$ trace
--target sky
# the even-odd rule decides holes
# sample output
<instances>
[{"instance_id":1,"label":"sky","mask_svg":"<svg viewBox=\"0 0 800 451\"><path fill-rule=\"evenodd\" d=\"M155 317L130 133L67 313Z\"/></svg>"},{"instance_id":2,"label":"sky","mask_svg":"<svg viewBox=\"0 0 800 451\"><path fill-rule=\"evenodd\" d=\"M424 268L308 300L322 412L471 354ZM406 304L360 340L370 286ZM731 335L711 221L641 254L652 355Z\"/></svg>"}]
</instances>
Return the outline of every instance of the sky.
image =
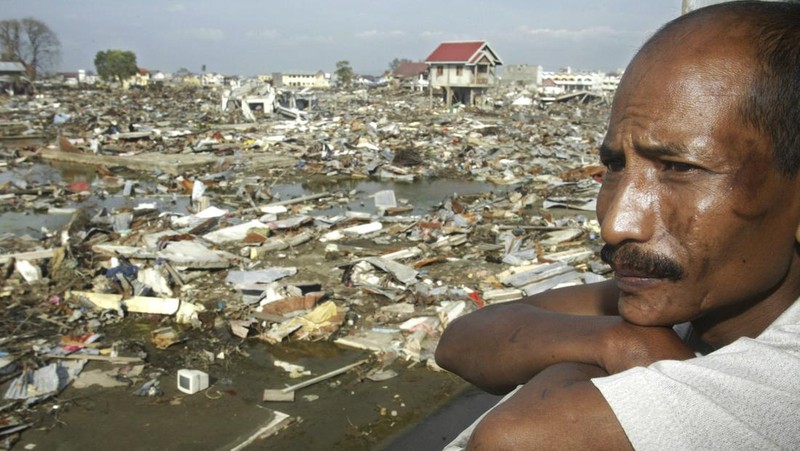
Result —
<instances>
[{"instance_id":1,"label":"sky","mask_svg":"<svg viewBox=\"0 0 800 451\"><path fill-rule=\"evenodd\" d=\"M0 19L34 18L46 23L61 41L61 60L55 71L95 70L93 62L97 51L114 49L134 51L139 67L167 72L184 68L199 74L204 65L209 72L249 76L274 72L334 72L337 61L347 60L357 74L381 75L395 58L423 61L442 41L487 40L506 65L519 64L541 65L547 71L569 66L574 70L612 71L624 68L643 41L662 25L680 14L681 0L345 0L70 0L0 0Z\"/></svg>"}]
</instances>

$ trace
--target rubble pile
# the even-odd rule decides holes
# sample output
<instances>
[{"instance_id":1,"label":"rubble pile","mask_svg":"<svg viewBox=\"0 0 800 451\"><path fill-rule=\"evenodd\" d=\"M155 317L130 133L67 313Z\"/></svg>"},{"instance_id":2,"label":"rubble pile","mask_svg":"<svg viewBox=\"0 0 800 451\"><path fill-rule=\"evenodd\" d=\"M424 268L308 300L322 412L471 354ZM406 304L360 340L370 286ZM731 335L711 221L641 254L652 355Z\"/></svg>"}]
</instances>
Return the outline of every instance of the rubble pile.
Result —
<instances>
[{"instance_id":1,"label":"rubble pile","mask_svg":"<svg viewBox=\"0 0 800 451\"><path fill-rule=\"evenodd\" d=\"M427 95L385 89L345 93L316 93L302 114L256 115L260 110L221 107L220 94L209 90L162 88L124 92L62 90L30 98L4 99L0 111L0 177L0 214L61 215L66 223L56 229L41 228L37 234L0 234L0 305L6 313L1 321L0 372L6 403L1 437L12 438L35 423L37 406L46 406L69 384L81 385L95 360L115 365L103 374L110 385L123 384L142 397L162 395L161 385L183 368L212 373L222 359L248 358L240 351L243 341L261 341L275 347L290 341L330 341L339 346L362 349L370 359L353 363L378 381L416 361L438 371L432 357L440 331L456 318L490 303L511 301L561 285L601 281L609 268L598 260L599 228L592 214L603 171L595 157L608 113L603 101L494 106L490 109L445 111ZM437 204L423 211L388 188L371 194L338 187L343 180L369 180L411 183L435 178L449 178L494 184L496 189L478 194L442 193ZM92 181L31 176L30 168L43 162L80 164L95 170ZM300 181L312 188L316 179L325 190L284 198L272 189L277 183ZM264 401L283 400L296 389L264 390ZM187 349L168 363L158 355L178 345ZM42 138L42 145L15 145L13 138ZM283 362L296 377L322 377ZM187 376L185 393L204 384ZM282 95L249 89L249 95ZM362 212L349 208L351 202L361 202ZM128 322L141 325L131 334Z\"/></svg>"}]
</instances>

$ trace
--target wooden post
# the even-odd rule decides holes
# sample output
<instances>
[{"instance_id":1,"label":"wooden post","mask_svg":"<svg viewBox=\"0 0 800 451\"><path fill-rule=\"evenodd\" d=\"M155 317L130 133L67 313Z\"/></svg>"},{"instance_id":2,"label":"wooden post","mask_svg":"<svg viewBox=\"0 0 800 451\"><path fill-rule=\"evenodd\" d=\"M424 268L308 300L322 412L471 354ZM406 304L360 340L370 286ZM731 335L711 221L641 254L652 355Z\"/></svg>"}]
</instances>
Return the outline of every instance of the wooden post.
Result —
<instances>
[{"instance_id":1,"label":"wooden post","mask_svg":"<svg viewBox=\"0 0 800 451\"><path fill-rule=\"evenodd\" d=\"M429 109L432 110L433 108L433 93L432 78L429 71Z\"/></svg>"}]
</instances>

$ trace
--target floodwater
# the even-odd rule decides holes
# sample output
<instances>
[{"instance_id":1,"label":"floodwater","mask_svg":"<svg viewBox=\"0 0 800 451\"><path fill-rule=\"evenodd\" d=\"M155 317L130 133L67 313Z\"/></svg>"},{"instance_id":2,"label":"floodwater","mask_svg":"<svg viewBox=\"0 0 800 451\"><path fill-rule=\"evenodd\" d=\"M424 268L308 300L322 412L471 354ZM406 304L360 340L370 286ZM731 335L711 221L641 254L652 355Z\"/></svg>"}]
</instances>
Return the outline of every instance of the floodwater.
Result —
<instances>
[{"instance_id":1,"label":"floodwater","mask_svg":"<svg viewBox=\"0 0 800 451\"><path fill-rule=\"evenodd\" d=\"M320 209L311 215L334 215L348 211L376 213L372 196L379 191L393 190L399 205L410 204L413 208L408 215L424 215L454 194L466 196L489 192L502 191L496 186L485 182L451 179L424 179L411 182L388 180L358 180L317 177L312 181L289 183L277 183L269 187L269 191L276 199L285 200L312 194L327 192L341 192L349 195L349 202L336 208ZM144 204L153 204L158 211L188 214L189 195L168 195L136 194L137 188L141 192L155 192L156 182L131 173L126 178L137 181L133 196L123 196L121 185L100 198L95 194L79 202L68 202L54 211L9 211L0 213L0 231L17 235L29 235L35 238L41 237L43 227L51 232L67 224L74 209L81 208L93 213L101 209L132 208ZM93 185L99 180L94 168L85 166L61 164L35 164L29 167L14 169L0 173L0 184L13 180L22 181L29 186L37 186L49 182L70 184L81 180Z\"/></svg>"},{"instance_id":2,"label":"floodwater","mask_svg":"<svg viewBox=\"0 0 800 451\"><path fill-rule=\"evenodd\" d=\"M324 450L439 450L498 399L469 386L454 375L417 366L399 373L397 377L380 383L367 380L357 370L297 391L295 402L264 403L261 399L263 390L268 387L281 388L281 373L270 363L276 358L304 364L316 374L365 358L362 353L326 343L296 343L273 346L253 342L242 348L249 355L214 365L208 370L213 384L205 391L192 395L182 394L168 378L161 377L163 395L157 398L135 397L132 387L65 389L48 419L24 432L18 448L67 451L93 449L160 450L229 450L241 443L270 421L275 410L297 419L276 435L255 441L244 449L251 450L266 449L287 451ZM162 355L162 359L182 360L191 352L182 346ZM110 368L107 364L97 363L83 369ZM150 364L157 369L160 362L169 367L170 363L157 361Z\"/></svg>"},{"instance_id":3,"label":"floodwater","mask_svg":"<svg viewBox=\"0 0 800 451\"><path fill-rule=\"evenodd\" d=\"M91 449L162 450L229 449L253 434L271 419L275 410L297 419L278 435L254 442L245 449L315 450L367 450L440 449L498 398L483 393L451 374L433 371L418 363L397 362L392 366L401 368L396 377L380 382L369 381L359 369L297 391L294 403L264 403L261 398L265 388L283 388L287 375L272 364L277 360L290 361L318 375L368 357L372 354L338 346L330 342L296 342L271 345L254 339L235 344L238 353L215 361L208 369L213 384L205 391L192 395L183 394L167 376L160 378L164 394L157 398L132 396L135 387L68 387L59 397L51 412L36 425L23 433L18 449L75 450ZM473 181L446 179L425 179L412 182L369 180L337 180L317 177L312 181L271 185L269 193L282 200L323 192L347 192L349 201L334 209L310 213L338 215L348 210L375 213L372 194L385 190L393 190L399 202L413 204L412 216L430 212L455 193L464 196L511 189ZM101 208L135 207L143 203L155 203L157 210L188 213L189 196L150 196L146 195L122 196L119 186L114 192L59 206L66 214L49 214L45 211L11 211L0 214L0 230L17 235L41 236L43 227L52 232L69 222L71 209L88 209L90 214ZM214 331L189 331L199 339L148 354L148 369L173 376L180 367L190 368L201 359L210 335L223 335L227 341L238 340L222 328ZM31 185L47 182L99 182L93 168L39 164L0 173L0 184L13 179L26 181ZM154 326L126 320L103 334L126 341L135 336L145 348L152 346L141 339ZM154 191L155 182L131 174L124 177L140 181L141 191ZM83 371L112 368L103 363L90 362Z\"/></svg>"}]
</instances>

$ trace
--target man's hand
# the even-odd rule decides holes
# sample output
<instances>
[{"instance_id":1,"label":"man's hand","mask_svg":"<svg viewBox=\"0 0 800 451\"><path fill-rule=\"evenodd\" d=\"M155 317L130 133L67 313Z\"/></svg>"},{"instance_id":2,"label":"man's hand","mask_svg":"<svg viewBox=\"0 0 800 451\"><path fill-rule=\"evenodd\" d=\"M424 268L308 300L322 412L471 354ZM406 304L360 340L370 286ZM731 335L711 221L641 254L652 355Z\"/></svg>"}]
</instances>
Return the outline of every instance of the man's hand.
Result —
<instances>
[{"instance_id":1,"label":"man's hand","mask_svg":"<svg viewBox=\"0 0 800 451\"><path fill-rule=\"evenodd\" d=\"M620 318L616 325L605 330L602 340L604 348L600 354L597 365L609 374L615 374L637 366L647 366L657 361L664 360L685 360L695 357L695 353L675 332L672 328L664 327L646 327L634 325L625 321Z\"/></svg>"}]
</instances>

